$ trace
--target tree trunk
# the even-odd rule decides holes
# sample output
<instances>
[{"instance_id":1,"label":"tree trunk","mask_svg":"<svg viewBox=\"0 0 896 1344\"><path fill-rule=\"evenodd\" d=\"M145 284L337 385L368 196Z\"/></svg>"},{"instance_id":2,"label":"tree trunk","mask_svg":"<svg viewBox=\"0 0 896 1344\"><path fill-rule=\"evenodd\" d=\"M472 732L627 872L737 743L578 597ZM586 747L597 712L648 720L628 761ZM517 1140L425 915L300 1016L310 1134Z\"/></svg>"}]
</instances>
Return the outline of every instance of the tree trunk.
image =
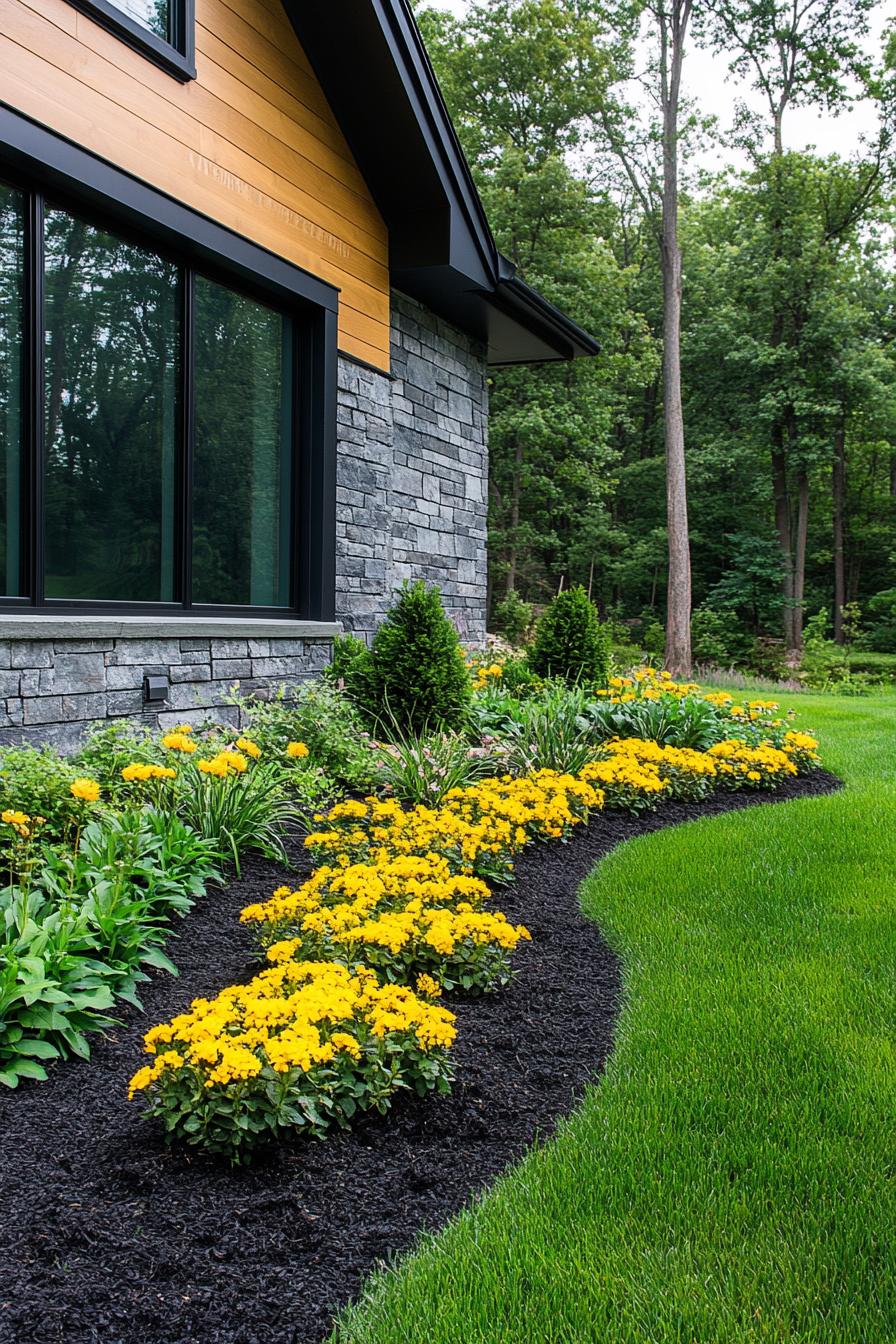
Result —
<instances>
[{"instance_id":1,"label":"tree trunk","mask_svg":"<svg viewBox=\"0 0 896 1344\"><path fill-rule=\"evenodd\" d=\"M802 653L802 635L804 612L805 573L808 527L809 489L807 471L802 467L797 476L798 510L794 568L793 593L793 653L797 655Z\"/></svg>"},{"instance_id":2,"label":"tree trunk","mask_svg":"<svg viewBox=\"0 0 896 1344\"><path fill-rule=\"evenodd\" d=\"M837 644L844 644L843 609L846 604L845 548L844 537L846 467L845 444L845 427L842 420L835 433L832 479L833 534L834 598L834 639Z\"/></svg>"},{"instance_id":3,"label":"tree trunk","mask_svg":"<svg viewBox=\"0 0 896 1344\"><path fill-rule=\"evenodd\" d=\"M776 425L773 430L773 442L771 456L775 525L782 563L781 587L783 610L783 629L786 652L790 655L794 649L794 570L791 537L791 515L787 476L787 462L781 427Z\"/></svg>"},{"instance_id":4,"label":"tree trunk","mask_svg":"<svg viewBox=\"0 0 896 1344\"><path fill-rule=\"evenodd\" d=\"M518 539L523 453L522 442L518 437L515 444L514 465L511 495L511 536L506 583L506 591L508 595L516 589L518 552Z\"/></svg>"},{"instance_id":5,"label":"tree trunk","mask_svg":"<svg viewBox=\"0 0 896 1344\"><path fill-rule=\"evenodd\" d=\"M678 234L678 106L685 37L690 8L688 3L672 5L671 31L660 9L663 80L663 141L662 264L664 304L663 335L663 364L668 546L669 558L665 665L676 676L690 676L692 663L691 642L691 580L685 448L681 386L680 350L682 263Z\"/></svg>"}]
</instances>

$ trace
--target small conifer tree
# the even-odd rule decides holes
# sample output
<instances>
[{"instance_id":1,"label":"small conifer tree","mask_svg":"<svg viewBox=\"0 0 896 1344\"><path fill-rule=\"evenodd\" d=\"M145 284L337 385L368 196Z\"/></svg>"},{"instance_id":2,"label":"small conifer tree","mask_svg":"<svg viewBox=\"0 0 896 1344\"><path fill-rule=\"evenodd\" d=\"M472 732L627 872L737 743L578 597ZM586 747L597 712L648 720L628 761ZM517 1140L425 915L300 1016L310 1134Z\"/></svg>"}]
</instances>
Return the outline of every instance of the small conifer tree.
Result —
<instances>
[{"instance_id":1,"label":"small conifer tree","mask_svg":"<svg viewBox=\"0 0 896 1344\"><path fill-rule=\"evenodd\" d=\"M397 599L376 633L371 649L372 710L383 732L418 733L456 729L463 725L471 693L470 682L456 629L442 607L439 590L419 581L403 585Z\"/></svg>"},{"instance_id":2,"label":"small conifer tree","mask_svg":"<svg viewBox=\"0 0 896 1344\"><path fill-rule=\"evenodd\" d=\"M552 601L539 620L534 641L529 656L531 667L539 676L561 678L572 684L580 683L606 685L609 673L608 646L595 609L583 587L578 586L559 593Z\"/></svg>"}]
</instances>

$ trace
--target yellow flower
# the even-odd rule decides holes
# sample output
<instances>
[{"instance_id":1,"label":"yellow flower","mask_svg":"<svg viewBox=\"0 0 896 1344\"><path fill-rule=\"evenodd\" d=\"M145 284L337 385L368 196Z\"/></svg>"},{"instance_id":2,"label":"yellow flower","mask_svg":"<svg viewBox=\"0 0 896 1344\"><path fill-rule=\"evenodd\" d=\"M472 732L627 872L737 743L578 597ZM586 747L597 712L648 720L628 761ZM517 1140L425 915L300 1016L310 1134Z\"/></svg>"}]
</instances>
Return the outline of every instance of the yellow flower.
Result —
<instances>
[{"instance_id":1,"label":"yellow flower","mask_svg":"<svg viewBox=\"0 0 896 1344\"><path fill-rule=\"evenodd\" d=\"M79 777L70 786L70 793L77 799L90 803L95 803L100 797L100 784L94 780L84 777Z\"/></svg>"},{"instance_id":2,"label":"yellow flower","mask_svg":"<svg viewBox=\"0 0 896 1344\"><path fill-rule=\"evenodd\" d=\"M9 809L4 811L0 814L0 818L4 822L18 828L25 826L32 819L29 815L21 811Z\"/></svg>"},{"instance_id":3,"label":"yellow flower","mask_svg":"<svg viewBox=\"0 0 896 1344\"><path fill-rule=\"evenodd\" d=\"M308 756L309 750L306 744L302 742L294 741L287 744L287 754L292 758L303 758Z\"/></svg>"},{"instance_id":4,"label":"yellow flower","mask_svg":"<svg viewBox=\"0 0 896 1344\"><path fill-rule=\"evenodd\" d=\"M197 744L193 741L191 741L186 731L182 728L173 732L165 734L162 738L162 745L171 750L177 750L189 754L194 753L197 749Z\"/></svg>"},{"instance_id":5,"label":"yellow flower","mask_svg":"<svg viewBox=\"0 0 896 1344\"><path fill-rule=\"evenodd\" d=\"M239 737L236 742L236 747L242 752L254 759L259 758L262 754L261 750L256 743L245 737Z\"/></svg>"},{"instance_id":6,"label":"yellow flower","mask_svg":"<svg viewBox=\"0 0 896 1344\"><path fill-rule=\"evenodd\" d=\"M425 973L418 976L415 983L416 991L422 996L428 998L436 998L441 996L442 992L441 984L432 977Z\"/></svg>"},{"instance_id":7,"label":"yellow flower","mask_svg":"<svg viewBox=\"0 0 896 1344\"><path fill-rule=\"evenodd\" d=\"M227 778L229 773L227 763L220 756L209 759L201 759L197 761L197 767L202 773L221 778Z\"/></svg>"}]
</instances>

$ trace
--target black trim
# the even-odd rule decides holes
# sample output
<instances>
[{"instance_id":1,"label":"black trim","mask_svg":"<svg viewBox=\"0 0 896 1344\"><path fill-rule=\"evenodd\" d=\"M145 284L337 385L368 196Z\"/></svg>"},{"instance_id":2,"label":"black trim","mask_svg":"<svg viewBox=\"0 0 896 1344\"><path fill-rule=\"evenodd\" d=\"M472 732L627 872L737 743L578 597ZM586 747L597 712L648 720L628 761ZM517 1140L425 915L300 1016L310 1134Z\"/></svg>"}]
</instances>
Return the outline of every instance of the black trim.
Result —
<instances>
[{"instance_id":1,"label":"black trim","mask_svg":"<svg viewBox=\"0 0 896 1344\"><path fill-rule=\"evenodd\" d=\"M169 40L164 40L130 17L112 0L68 0L69 3L172 76L184 83L196 78L195 57L195 0L171 0Z\"/></svg>"},{"instance_id":2,"label":"black trim","mask_svg":"<svg viewBox=\"0 0 896 1344\"><path fill-rule=\"evenodd\" d=\"M162 249L210 272L225 265L228 275L239 277L245 286L276 297L285 294L337 312L339 289L212 220L0 103L0 165L37 178L46 191L56 190L123 228L139 229L145 242L148 237Z\"/></svg>"},{"instance_id":3,"label":"black trim","mask_svg":"<svg viewBox=\"0 0 896 1344\"><path fill-rule=\"evenodd\" d=\"M514 266L498 252L476 187L407 0L330 0L317 4L302 0L281 0L389 228L391 277L394 288L406 293L486 345L490 364L536 362L594 355L599 346L587 332L516 277Z\"/></svg>"},{"instance_id":4,"label":"black trim","mask_svg":"<svg viewBox=\"0 0 896 1344\"><path fill-rule=\"evenodd\" d=\"M21 588L29 597L0 599L0 610L221 616L332 620L335 609L335 489L338 290L140 182L0 104L0 173L15 187L27 193L24 393L23 549ZM176 603L129 603L48 599L43 596L43 455L43 198L47 192L56 203L178 261L185 279L182 298L180 404L180 515L176 520ZM192 498L193 413L190 374L193 356L189 341L193 270L277 308L293 320L294 498L290 607L187 606L191 559L189 502Z\"/></svg>"}]
</instances>

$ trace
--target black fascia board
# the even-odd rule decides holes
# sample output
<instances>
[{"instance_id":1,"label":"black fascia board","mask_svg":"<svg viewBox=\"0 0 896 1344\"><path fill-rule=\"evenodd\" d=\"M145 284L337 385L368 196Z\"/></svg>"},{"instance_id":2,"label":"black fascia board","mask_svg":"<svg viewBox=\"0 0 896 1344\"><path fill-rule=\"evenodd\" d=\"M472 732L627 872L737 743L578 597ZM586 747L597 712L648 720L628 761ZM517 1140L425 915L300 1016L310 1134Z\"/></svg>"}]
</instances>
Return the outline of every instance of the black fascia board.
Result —
<instances>
[{"instance_id":1,"label":"black fascia board","mask_svg":"<svg viewBox=\"0 0 896 1344\"><path fill-rule=\"evenodd\" d=\"M389 229L392 284L486 343L495 310L520 329L511 363L594 355L599 348L591 336L519 278L512 264L498 252L477 190L407 0L329 0L324 4L310 4L305 0L281 0ZM533 338L527 355L525 332Z\"/></svg>"}]
</instances>

